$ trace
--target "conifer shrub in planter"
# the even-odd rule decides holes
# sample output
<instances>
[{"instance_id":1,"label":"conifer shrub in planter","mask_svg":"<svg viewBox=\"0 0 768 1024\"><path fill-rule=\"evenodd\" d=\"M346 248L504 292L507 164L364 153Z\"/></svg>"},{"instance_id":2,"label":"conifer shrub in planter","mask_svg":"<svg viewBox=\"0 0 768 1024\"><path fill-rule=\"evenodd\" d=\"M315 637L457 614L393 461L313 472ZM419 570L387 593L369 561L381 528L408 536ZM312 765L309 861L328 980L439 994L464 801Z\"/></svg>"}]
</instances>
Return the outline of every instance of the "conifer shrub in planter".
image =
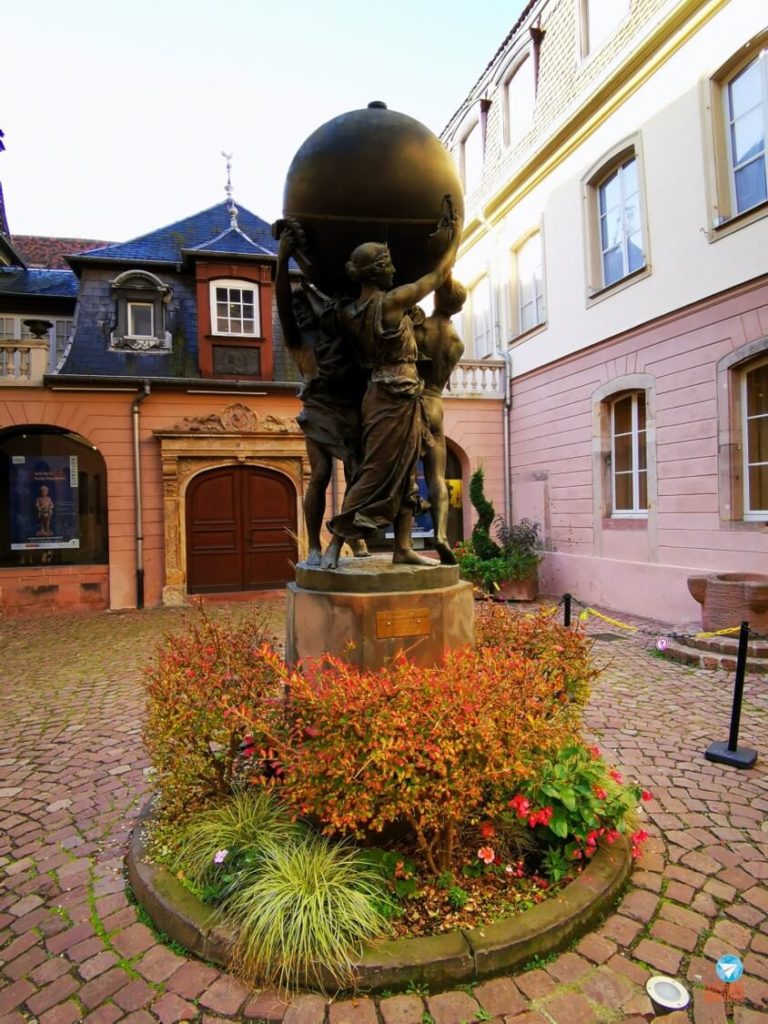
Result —
<instances>
[{"instance_id":1,"label":"conifer shrub in planter","mask_svg":"<svg viewBox=\"0 0 768 1024\"><path fill-rule=\"evenodd\" d=\"M542 558L542 542L540 536L540 525L524 518L518 523L510 525L495 510L484 494L484 471L479 467L472 475L470 483L470 499L479 517L469 540L459 543L455 550L462 577L473 583L491 596L511 600L534 600L538 593L538 567Z\"/></svg>"}]
</instances>

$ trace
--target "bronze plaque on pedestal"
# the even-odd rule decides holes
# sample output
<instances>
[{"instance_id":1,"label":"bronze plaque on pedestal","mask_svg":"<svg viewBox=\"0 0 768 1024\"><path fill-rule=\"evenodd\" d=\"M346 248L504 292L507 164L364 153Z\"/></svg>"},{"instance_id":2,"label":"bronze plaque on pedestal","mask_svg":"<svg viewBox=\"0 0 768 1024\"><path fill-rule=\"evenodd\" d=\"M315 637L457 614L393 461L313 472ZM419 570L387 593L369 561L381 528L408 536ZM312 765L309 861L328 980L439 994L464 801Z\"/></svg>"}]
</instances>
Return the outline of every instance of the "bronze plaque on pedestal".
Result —
<instances>
[{"instance_id":1,"label":"bronze plaque on pedestal","mask_svg":"<svg viewBox=\"0 0 768 1024\"><path fill-rule=\"evenodd\" d=\"M376 639L416 636L423 636L430 635L431 630L430 613L429 608L414 608L410 609L382 611L376 613Z\"/></svg>"}]
</instances>

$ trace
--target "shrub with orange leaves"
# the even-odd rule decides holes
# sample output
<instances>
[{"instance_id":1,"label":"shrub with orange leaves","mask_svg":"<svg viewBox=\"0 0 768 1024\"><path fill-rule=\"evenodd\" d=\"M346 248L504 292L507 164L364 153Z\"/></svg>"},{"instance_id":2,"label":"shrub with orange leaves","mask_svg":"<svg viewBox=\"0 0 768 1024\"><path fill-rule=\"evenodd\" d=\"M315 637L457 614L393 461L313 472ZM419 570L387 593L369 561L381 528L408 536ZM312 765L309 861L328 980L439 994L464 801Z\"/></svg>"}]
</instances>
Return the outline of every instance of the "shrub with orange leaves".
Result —
<instances>
[{"instance_id":1,"label":"shrub with orange leaves","mask_svg":"<svg viewBox=\"0 0 768 1024\"><path fill-rule=\"evenodd\" d=\"M436 874L451 867L459 833L478 814L489 818L502 808L509 791L535 771L535 764L573 736L578 716L564 693L561 676L543 671L539 664L508 647L448 652L442 665L430 669L414 665L401 655L379 671L362 671L330 656L293 673L288 680L290 696L287 719L273 707L268 737L285 770L280 794L296 813L317 818L326 834L340 833L360 838L396 822L409 823L430 872ZM247 730L264 729L263 709L251 721L246 704L231 711Z\"/></svg>"},{"instance_id":2,"label":"shrub with orange leaves","mask_svg":"<svg viewBox=\"0 0 768 1024\"><path fill-rule=\"evenodd\" d=\"M261 705L263 698L279 699L284 663L271 644L271 637L259 621L247 621L228 625L214 622L202 611L195 621L185 621L185 631L167 636L143 676L148 700L143 737L152 763L157 815L166 822L177 821L205 804L229 794L240 759L240 750L248 731L241 722L225 714L230 703L248 702L253 709Z\"/></svg>"},{"instance_id":3,"label":"shrub with orange leaves","mask_svg":"<svg viewBox=\"0 0 768 1024\"><path fill-rule=\"evenodd\" d=\"M558 681L570 700L582 706L587 702L592 680L599 674L590 661L591 643L579 625L567 628L554 620L553 610L530 613L520 613L500 604L489 602L478 602L476 606L476 641L479 648L508 648L537 662L541 672L553 681Z\"/></svg>"}]
</instances>

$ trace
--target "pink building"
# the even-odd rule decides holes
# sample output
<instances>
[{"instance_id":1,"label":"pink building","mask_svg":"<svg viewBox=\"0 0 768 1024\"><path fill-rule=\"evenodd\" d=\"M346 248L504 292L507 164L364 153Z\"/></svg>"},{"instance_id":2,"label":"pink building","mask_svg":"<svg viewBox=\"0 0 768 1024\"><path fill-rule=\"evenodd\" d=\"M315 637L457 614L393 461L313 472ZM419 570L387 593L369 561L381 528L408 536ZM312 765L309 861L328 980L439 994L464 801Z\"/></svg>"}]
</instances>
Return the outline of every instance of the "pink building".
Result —
<instances>
[{"instance_id":1,"label":"pink building","mask_svg":"<svg viewBox=\"0 0 768 1024\"><path fill-rule=\"evenodd\" d=\"M513 517L540 520L550 549L542 567L542 589L551 594L570 592L583 601L675 622L698 620L700 609L686 589L688 575L710 571L768 571L768 116L768 34L763 13L749 0L613 0L532 0L442 135L459 162L467 193L467 223L456 275L471 288L463 323L467 350L478 360L503 357L511 368L507 474Z\"/></svg>"}]
</instances>

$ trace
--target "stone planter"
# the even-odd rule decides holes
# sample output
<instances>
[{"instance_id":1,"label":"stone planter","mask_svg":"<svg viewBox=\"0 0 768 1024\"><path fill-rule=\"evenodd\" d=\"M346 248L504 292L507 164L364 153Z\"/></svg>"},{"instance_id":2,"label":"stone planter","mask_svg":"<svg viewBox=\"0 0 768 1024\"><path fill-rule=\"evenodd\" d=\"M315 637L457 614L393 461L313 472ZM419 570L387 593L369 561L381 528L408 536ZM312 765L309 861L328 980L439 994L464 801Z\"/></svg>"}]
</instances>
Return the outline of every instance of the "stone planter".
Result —
<instances>
[{"instance_id":1,"label":"stone planter","mask_svg":"<svg viewBox=\"0 0 768 1024\"><path fill-rule=\"evenodd\" d=\"M507 601L531 601L535 600L539 592L538 572L535 575L526 579L518 580L508 580L499 585L499 589L495 595L496 599Z\"/></svg>"},{"instance_id":2,"label":"stone planter","mask_svg":"<svg viewBox=\"0 0 768 1024\"><path fill-rule=\"evenodd\" d=\"M762 632L768 630L768 575L755 573L722 573L690 576L687 581L689 591L694 599L702 605L702 625L705 630L717 630L737 627L744 621L748 622L751 629Z\"/></svg>"},{"instance_id":3,"label":"stone planter","mask_svg":"<svg viewBox=\"0 0 768 1024\"><path fill-rule=\"evenodd\" d=\"M411 984L427 984L435 991L521 967L534 958L561 950L598 923L620 895L630 875L632 863L628 841L622 837L611 846L601 848L580 875L557 895L525 912L487 926L424 937L379 942L366 948L355 968L355 990L376 992L385 989L402 989ZM200 958L227 967L233 937L226 925L217 920L215 913L194 896L165 868L146 860L140 821L133 831L126 860L129 881L138 902L145 909L158 929ZM328 991L335 991L336 985L329 977Z\"/></svg>"}]
</instances>

